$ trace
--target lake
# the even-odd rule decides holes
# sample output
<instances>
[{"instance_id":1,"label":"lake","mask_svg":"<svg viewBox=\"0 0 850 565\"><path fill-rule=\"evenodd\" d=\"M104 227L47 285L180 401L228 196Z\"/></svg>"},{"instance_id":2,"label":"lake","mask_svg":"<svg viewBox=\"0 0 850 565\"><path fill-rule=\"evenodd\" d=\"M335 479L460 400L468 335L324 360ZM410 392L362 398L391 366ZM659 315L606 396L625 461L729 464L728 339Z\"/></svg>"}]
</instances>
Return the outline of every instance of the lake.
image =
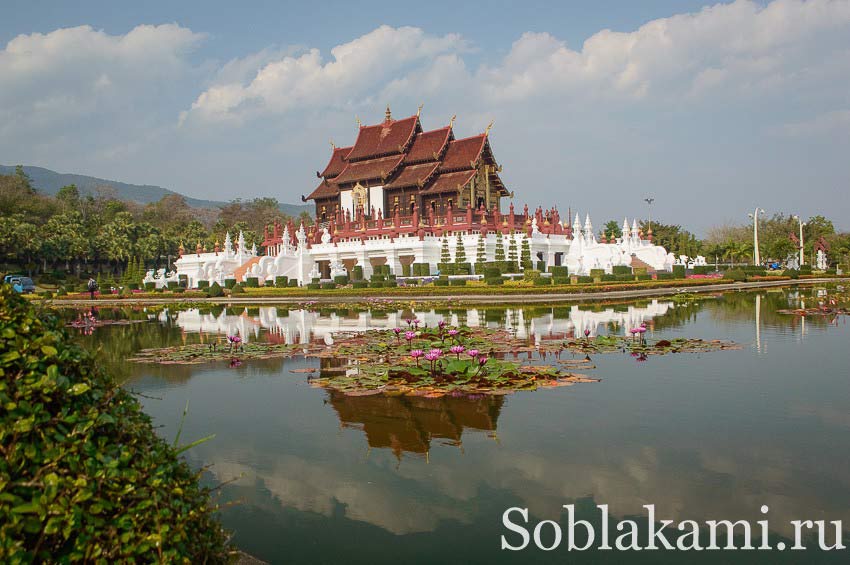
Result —
<instances>
[{"instance_id":1,"label":"lake","mask_svg":"<svg viewBox=\"0 0 850 565\"><path fill-rule=\"evenodd\" d=\"M681 520L769 520L770 543L793 543L791 520L850 520L850 380L846 316L795 316L777 310L818 304L826 290L803 287L752 293L731 293L685 301L663 299L624 303L497 308L450 304L375 303L364 308L318 305L186 309L100 309L101 319L136 319L140 323L103 327L79 338L89 347L100 347L103 363L139 396L163 438L172 442L183 420L180 444L216 435L185 453L190 465L204 469L204 481L217 489L223 522L239 549L273 563L681 562L847 562L847 550L824 552L809 538L809 551L641 552L600 551L568 552L565 543L551 553L530 546L522 552L500 551L501 535L518 544L521 537L502 526L502 513L511 506L529 508L533 525L543 518L567 523L563 504L575 504L577 516L600 527L597 504L608 504L612 521L633 517L646 529L644 505L654 504L657 518ZM590 375L602 381L502 396L387 397L351 396L311 386L306 369L320 366L317 358L247 360L241 364L147 365L126 362L138 349L212 340L237 331L248 341L330 343L336 332L394 328L413 314L431 326L441 319L449 323L508 328L530 341L622 333L645 321L652 339L680 337L735 340L740 350L636 358L628 354L595 355ZM554 532L548 528L542 536L550 543Z\"/></svg>"}]
</instances>

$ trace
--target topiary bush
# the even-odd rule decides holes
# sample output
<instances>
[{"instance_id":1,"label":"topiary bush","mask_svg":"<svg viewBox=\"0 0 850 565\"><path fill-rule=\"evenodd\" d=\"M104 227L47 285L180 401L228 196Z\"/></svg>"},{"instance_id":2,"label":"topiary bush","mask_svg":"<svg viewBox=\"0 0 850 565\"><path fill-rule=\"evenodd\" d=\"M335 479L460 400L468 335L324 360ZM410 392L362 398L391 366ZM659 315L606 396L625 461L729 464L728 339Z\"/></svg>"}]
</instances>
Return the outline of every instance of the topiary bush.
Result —
<instances>
[{"instance_id":1,"label":"topiary bush","mask_svg":"<svg viewBox=\"0 0 850 565\"><path fill-rule=\"evenodd\" d=\"M92 355L72 344L59 319L49 312L40 311L7 288L0 288L0 441L0 562L159 562L222 563L229 560L230 549L209 497L209 490L198 485L199 476L179 456L180 451L159 438L137 400L101 371Z\"/></svg>"},{"instance_id":2,"label":"topiary bush","mask_svg":"<svg viewBox=\"0 0 850 565\"><path fill-rule=\"evenodd\" d=\"M230 289L234 288L237 283L236 279L230 278L229 279L225 279L224 282L225 288Z\"/></svg>"},{"instance_id":3,"label":"topiary bush","mask_svg":"<svg viewBox=\"0 0 850 565\"><path fill-rule=\"evenodd\" d=\"M446 287L449 286L449 280L446 278L441 277L435 280L434 281L434 286L442 287Z\"/></svg>"},{"instance_id":4,"label":"topiary bush","mask_svg":"<svg viewBox=\"0 0 850 565\"><path fill-rule=\"evenodd\" d=\"M553 281L553 284L558 285L566 285L570 284L570 278L567 276L554 276L552 277Z\"/></svg>"},{"instance_id":5,"label":"topiary bush","mask_svg":"<svg viewBox=\"0 0 850 565\"><path fill-rule=\"evenodd\" d=\"M677 279L681 279L685 278L686 274L686 270L684 265L673 265L672 270L673 276Z\"/></svg>"},{"instance_id":6,"label":"topiary bush","mask_svg":"<svg viewBox=\"0 0 850 565\"><path fill-rule=\"evenodd\" d=\"M224 292L221 286L217 282L213 282L209 287L206 292L206 296L211 298L215 298L223 296Z\"/></svg>"},{"instance_id":7,"label":"topiary bush","mask_svg":"<svg viewBox=\"0 0 850 565\"><path fill-rule=\"evenodd\" d=\"M244 286L240 283L233 286L230 290L231 290L231 294L244 294L245 292Z\"/></svg>"},{"instance_id":8,"label":"topiary bush","mask_svg":"<svg viewBox=\"0 0 850 565\"><path fill-rule=\"evenodd\" d=\"M798 279L800 274L798 270L792 269L786 269L783 273L784 275L789 277L792 279Z\"/></svg>"},{"instance_id":9,"label":"topiary bush","mask_svg":"<svg viewBox=\"0 0 850 565\"><path fill-rule=\"evenodd\" d=\"M553 277L568 277L569 275L568 266L553 266L555 265L549 267L549 271Z\"/></svg>"},{"instance_id":10,"label":"topiary bush","mask_svg":"<svg viewBox=\"0 0 850 565\"><path fill-rule=\"evenodd\" d=\"M351 279L355 281L360 281L364 279L363 272L363 267L358 265L352 267L351 272Z\"/></svg>"},{"instance_id":11,"label":"topiary bush","mask_svg":"<svg viewBox=\"0 0 850 565\"><path fill-rule=\"evenodd\" d=\"M551 285L552 281L552 279L548 277L539 277L534 279L533 280L533 285L536 286L546 286Z\"/></svg>"},{"instance_id":12,"label":"topiary bush","mask_svg":"<svg viewBox=\"0 0 850 565\"><path fill-rule=\"evenodd\" d=\"M737 282L742 282L747 280L747 275L743 270L739 269L732 269L725 272L722 279Z\"/></svg>"},{"instance_id":13,"label":"topiary bush","mask_svg":"<svg viewBox=\"0 0 850 565\"><path fill-rule=\"evenodd\" d=\"M694 274L699 275L706 275L713 272L713 267L708 265L694 265L693 270Z\"/></svg>"},{"instance_id":14,"label":"topiary bush","mask_svg":"<svg viewBox=\"0 0 850 565\"><path fill-rule=\"evenodd\" d=\"M274 286L277 288L283 288L288 286L289 281L288 277L284 276L276 276L274 280Z\"/></svg>"},{"instance_id":15,"label":"topiary bush","mask_svg":"<svg viewBox=\"0 0 850 565\"><path fill-rule=\"evenodd\" d=\"M259 286L259 281L258 277L247 277L245 280L245 284L247 287L254 288L258 288Z\"/></svg>"},{"instance_id":16,"label":"topiary bush","mask_svg":"<svg viewBox=\"0 0 850 565\"><path fill-rule=\"evenodd\" d=\"M321 288L321 284L319 283L314 283L312 282L307 285L307 287L308 289L313 290L320 290Z\"/></svg>"},{"instance_id":17,"label":"topiary bush","mask_svg":"<svg viewBox=\"0 0 850 565\"><path fill-rule=\"evenodd\" d=\"M210 287L210 282L206 280L198 280L197 283L197 287L199 290L206 289ZM131 287L132 289L132 284Z\"/></svg>"},{"instance_id":18,"label":"topiary bush","mask_svg":"<svg viewBox=\"0 0 850 565\"><path fill-rule=\"evenodd\" d=\"M617 275L632 275L632 270L631 266L627 265L613 265L612 268L612 274Z\"/></svg>"},{"instance_id":19,"label":"topiary bush","mask_svg":"<svg viewBox=\"0 0 850 565\"><path fill-rule=\"evenodd\" d=\"M368 288L370 284L364 281L356 281L352 283L352 287L356 289Z\"/></svg>"},{"instance_id":20,"label":"topiary bush","mask_svg":"<svg viewBox=\"0 0 850 565\"><path fill-rule=\"evenodd\" d=\"M335 282L324 282L322 283L321 284L321 289L326 290L328 290L335 289L337 285L336 284Z\"/></svg>"},{"instance_id":21,"label":"topiary bush","mask_svg":"<svg viewBox=\"0 0 850 565\"><path fill-rule=\"evenodd\" d=\"M156 283L154 282L146 282L145 281L144 286L145 291L154 291L156 288Z\"/></svg>"},{"instance_id":22,"label":"topiary bush","mask_svg":"<svg viewBox=\"0 0 850 565\"><path fill-rule=\"evenodd\" d=\"M674 273L664 272L657 272L656 275L656 279L659 280L671 280L675 278L673 274Z\"/></svg>"},{"instance_id":23,"label":"topiary bush","mask_svg":"<svg viewBox=\"0 0 850 565\"><path fill-rule=\"evenodd\" d=\"M288 280L288 287L298 287L298 280L294 278Z\"/></svg>"},{"instance_id":24,"label":"topiary bush","mask_svg":"<svg viewBox=\"0 0 850 565\"><path fill-rule=\"evenodd\" d=\"M467 281L465 280L467 279L452 279L448 282L450 286L466 286Z\"/></svg>"},{"instance_id":25,"label":"topiary bush","mask_svg":"<svg viewBox=\"0 0 850 565\"><path fill-rule=\"evenodd\" d=\"M492 286L502 285L504 284L504 280L500 275L499 277L487 278L485 277L486 284Z\"/></svg>"},{"instance_id":26,"label":"topiary bush","mask_svg":"<svg viewBox=\"0 0 850 565\"><path fill-rule=\"evenodd\" d=\"M605 273L604 269L590 269L589 275L594 278L601 278Z\"/></svg>"},{"instance_id":27,"label":"topiary bush","mask_svg":"<svg viewBox=\"0 0 850 565\"><path fill-rule=\"evenodd\" d=\"M334 283L338 285L345 285L349 284L349 277L346 275L342 275L334 277Z\"/></svg>"}]
</instances>

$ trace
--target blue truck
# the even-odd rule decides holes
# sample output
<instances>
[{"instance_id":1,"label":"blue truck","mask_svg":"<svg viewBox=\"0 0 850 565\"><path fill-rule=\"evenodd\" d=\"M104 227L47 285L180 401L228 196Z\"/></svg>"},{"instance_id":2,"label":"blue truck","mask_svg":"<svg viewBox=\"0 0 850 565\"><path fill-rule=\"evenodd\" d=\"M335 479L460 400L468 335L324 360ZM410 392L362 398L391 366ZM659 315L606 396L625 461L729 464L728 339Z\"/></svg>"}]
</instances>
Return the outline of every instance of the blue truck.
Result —
<instances>
[{"instance_id":1,"label":"blue truck","mask_svg":"<svg viewBox=\"0 0 850 565\"><path fill-rule=\"evenodd\" d=\"M17 293L33 293L36 289L35 285L30 277L23 275L6 275L3 280L4 284L10 284Z\"/></svg>"}]
</instances>

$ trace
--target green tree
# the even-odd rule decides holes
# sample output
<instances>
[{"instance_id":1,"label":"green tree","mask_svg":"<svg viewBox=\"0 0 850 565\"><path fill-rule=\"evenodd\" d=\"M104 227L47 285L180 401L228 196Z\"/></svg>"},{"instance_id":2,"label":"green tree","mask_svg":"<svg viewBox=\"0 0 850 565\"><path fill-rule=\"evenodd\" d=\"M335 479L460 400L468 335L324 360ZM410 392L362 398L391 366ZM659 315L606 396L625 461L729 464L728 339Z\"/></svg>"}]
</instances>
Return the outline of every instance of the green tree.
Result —
<instances>
[{"instance_id":1,"label":"green tree","mask_svg":"<svg viewBox=\"0 0 850 565\"><path fill-rule=\"evenodd\" d=\"M521 257L521 261L523 270L529 270L533 269L533 264L531 256L530 244L527 236L522 236Z\"/></svg>"},{"instance_id":2,"label":"green tree","mask_svg":"<svg viewBox=\"0 0 850 565\"><path fill-rule=\"evenodd\" d=\"M445 235L442 240L441 253L441 263L446 264L450 263L451 261L450 251L447 237Z\"/></svg>"},{"instance_id":3,"label":"green tree","mask_svg":"<svg viewBox=\"0 0 850 565\"><path fill-rule=\"evenodd\" d=\"M476 251L476 264L480 265L486 262L486 246L485 236L482 232L479 236Z\"/></svg>"},{"instance_id":4,"label":"green tree","mask_svg":"<svg viewBox=\"0 0 850 565\"><path fill-rule=\"evenodd\" d=\"M496 238L495 255L494 260L498 262L505 262L504 237L501 233L496 233Z\"/></svg>"},{"instance_id":5,"label":"green tree","mask_svg":"<svg viewBox=\"0 0 850 565\"><path fill-rule=\"evenodd\" d=\"M465 263L467 260L463 238L461 232L457 232L456 239L455 263Z\"/></svg>"},{"instance_id":6,"label":"green tree","mask_svg":"<svg viewBox=\"0 0 850 565\"><path fill-rule=\"evenodd\" d=\"M601 237L612 238L620 238L622 235L622 231L621 227L616 220L609 220L604 226L600 234ZM655 226L653 225L653 231Z\"/></svg>"}]
</instances>

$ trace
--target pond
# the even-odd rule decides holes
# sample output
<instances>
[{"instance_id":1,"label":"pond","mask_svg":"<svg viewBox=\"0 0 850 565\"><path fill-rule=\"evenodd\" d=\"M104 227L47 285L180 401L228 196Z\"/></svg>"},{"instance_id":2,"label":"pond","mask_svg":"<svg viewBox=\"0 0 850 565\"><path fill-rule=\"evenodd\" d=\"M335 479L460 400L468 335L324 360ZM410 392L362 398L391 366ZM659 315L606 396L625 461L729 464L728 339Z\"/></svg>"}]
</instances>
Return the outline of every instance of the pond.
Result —
<instances>
[{"instance_id":1,"label":"pond","mask_svg":"<svg viewBox=\"0 0 850 565\"><path fill-rule=\"evenodd\" d=\"M672 520L746 520L755 526L767 504L771 543L793 540L792 520L849 520L850 516L850 386L847 368L848 329L844 315L798 315L780 310L815 306L834 290L803 288L624 303L501 308L377 301L362 307L314 304L241 308L100 310L99 319L139 321L78 332L86 346L99 348L102 362L139 396L163 438L172 442L183 420L181 444L215 434L185 454L210 485L217 485L223 521L241 550L272 563L505 562L717 562L846 562L846 551L811 551L643 552L543 550L531 546L522 552L500 551L500 535L520 540L502 525L502 512L513 506L529 508L532 526L544 518L566 523L564 504L576 504L577 517L599 524L598 504L608 504L612 520L646 517L645 505L654 503L657 516ZM592 356L593 369L581 371L600 381L505 395L359 396L315 386L309 370L351 362L300 356L200 364L139 364L126 362L143 349L215 341L237 333L248 343L280 343L322 348L344 333L401 327L412 315L431 327L444 319L449 325L506 329L532 345L600 335L622 335L645 322L649 339L699 338L733 340L739 349L642 357L617 352Z\"/></svg>"}]
</instances>

